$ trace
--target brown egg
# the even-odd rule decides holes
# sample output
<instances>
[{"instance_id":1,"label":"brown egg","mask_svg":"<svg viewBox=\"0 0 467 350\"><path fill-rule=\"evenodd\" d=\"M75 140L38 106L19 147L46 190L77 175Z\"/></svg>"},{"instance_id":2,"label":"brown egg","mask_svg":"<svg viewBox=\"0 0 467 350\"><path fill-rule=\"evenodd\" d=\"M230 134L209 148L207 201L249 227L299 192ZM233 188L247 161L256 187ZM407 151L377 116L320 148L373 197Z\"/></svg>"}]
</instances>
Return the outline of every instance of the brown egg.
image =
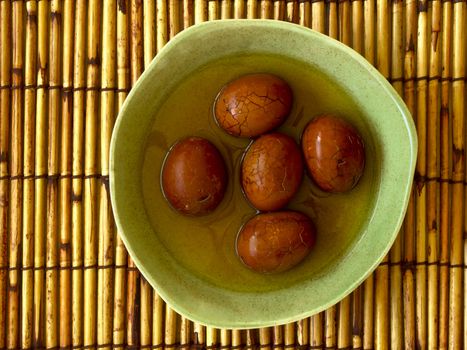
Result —
<instances>
[{"instance_id":1,"label":"brown egg","mask_svg":"<svg viewBox=\"0 0 467 350\"><path fill-rule=\"evenodd\" d=\"M252 143L246 152L242 163L241 178L243 190L246 196L252 205L259 210L264 211L271 211L279 209L285 206L291 199L297 191L301 183L303 172L303 163L300 150L294 139L284 134L278 133L273 133L262 136Z\"/></svg>"},{"instance_id":2,"label":"brown egg","mask_svg":"<svg viewBox=\"0 0 467 350\"><path fill-rule=\"evenodd\" d=\"M227 183L227 174L224 161L220 153L214 145L205 139L198 137L190 137L180 141L174 145L167 155L162 171L162 188L165 196L173 208L185 215L201 216L209 213L215 209L223 199Z\"/></svg>"},{"instance_id":3,"label":"brown egg","mask_svg":"<svg viewBox=\"0 0 467 350\"><path fill-rule=\"evenodd\" d=\"M353 188L358 182L363 172L365 161L365 153L363 140L356 129L352 125L340 118L330 115L323 115L312 120L305 128L302 138L302 149L309 174L316 184L324 191L335 193L345 192Z\"/></svg>"},{"instance_id":4,"label":"brown egg","mask_svg":"<svg viewBox=\"0 0 467 350\"><path fill-rule=\"evenodd\" d=\"M299 212L291 211L283 211L279 212L260 214L249 220L242 228L237 239L237 253L244 264L256 271L264 273L281 272L289 269L301 262L307 255L315 243L316 235L315 227L312 221L305 215Z\"/></svg>"},{"instance_id":5,"label":"brown egg","mask_svg":"<svg viewBox=\"0 0 467 350\"><path fill-rule=\"evenodd\" d=\"M278 77L270 74L251 74L239 78L231 82L224 87L219 94L215 102L214 112L218 125L231 135L242 137L255 137L270 131L279 126L284 122L291 110L293 97L291 88L285 81Z\"/></svg>"}]
</instances>

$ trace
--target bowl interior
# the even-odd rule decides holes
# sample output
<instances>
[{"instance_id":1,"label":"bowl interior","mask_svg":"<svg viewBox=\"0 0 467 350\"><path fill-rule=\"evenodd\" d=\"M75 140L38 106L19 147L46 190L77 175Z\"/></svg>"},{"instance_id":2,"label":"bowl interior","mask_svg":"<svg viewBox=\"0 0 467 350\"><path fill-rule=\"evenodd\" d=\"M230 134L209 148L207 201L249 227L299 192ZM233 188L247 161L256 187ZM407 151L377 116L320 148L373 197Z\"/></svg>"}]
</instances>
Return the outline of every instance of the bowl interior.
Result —
<instances>
[{"instance_id":1,"label":"bowl interior","mask_svg":"<svg viewBox=\"0 0 467 350\"><path fill-rule=\"evenodd\" d=\"M382 77L359 56L335 41L304 28L280 22L253 21L227 21L208 23L189 29L173 39L157 57L135 86L123 107L115 128L111 149L111 193L117 224L130 253L147 279L175 310L198 322L219 327L257 327L287 322L318 312L348 294L373 270L388 250L399 228L405 210L413 172L416 142L410 116L400 99ZM288 207L306 212L317 225L318 235L316 247L301 265L282 274L260 275L244 267L235 255L235 239L242 224L256 213L243 196L239 183L239 170L243 153L250 141L227 136L214 122L212 106L218 91L229 81L241 75L256 72L268 72L283 77L291 86L294 93L294 107L287 121L279 130L292 136L298 141L307 122L320 113L337 113L355 125L364 138L367 157L364 175L355 189L343 195L330 195L319 191L306 176L299 191ZM206 137L218 147L227 163L230 175L226 196L215 212L203 218L190 218L179 215L167 205L160 188L160 173L164 158L171 145L179 139L190 135Z\"/></svg>"}]
</instances>

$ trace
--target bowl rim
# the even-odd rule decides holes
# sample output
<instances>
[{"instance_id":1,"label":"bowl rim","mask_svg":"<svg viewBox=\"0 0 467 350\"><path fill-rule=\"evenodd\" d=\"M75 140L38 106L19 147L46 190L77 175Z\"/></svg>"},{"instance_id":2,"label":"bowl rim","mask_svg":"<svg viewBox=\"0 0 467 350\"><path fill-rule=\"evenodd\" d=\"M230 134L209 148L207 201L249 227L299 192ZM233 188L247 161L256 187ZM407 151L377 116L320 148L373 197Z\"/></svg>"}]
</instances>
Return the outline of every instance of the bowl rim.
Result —
<instances>
[{"instance_id":1,"label":"bowl rim","mask_svg":"<svg viewBox=\"0 0 467 350\"><path fill-rule=\"evenodd\" d=\"M190 27L179 33L165 45L153 60L150 65L139 78L129 93L120 109L113 130L110 146L109 169L110 197L117 229L126 248L139 270L146 279L156 290L165 302L178 313L200 324L221 328L241 329L265 327L292 322L305 318L322 311L335 304L349 294L372 273L388 253L402 225L403 219L408 206L412 186L417 154L417 133L410 113L402 99L383 75L362 56L349 47L334 39L308 28L292 23L274 20L252 19L229 19L204 22ZM404 198L390 241L365 274L361 274L359 278L346 288L345 292L331 299L319 307L312 310L306 310L299 314L295 314L285 317L263 320L250 320L246 321L213 319L204 317L191 311L186 302L179 303L165 287L164 281L159 281L152 276L150 269L143 264L136 253L130 239L125 234L125 223L121 221L117 190L115 186L115 153L122 126L122 119L144 79L159 61L163 60L173 47L187 40L193 35L205 30L214 30L220 26L231 26L231 29L238 29L239 25L250 26L265 26L272 28L302 33L320 41L324 41L326 45L344 52L351 59L356 61L367 70L371 77L375 79L388 97L390 97L402 116L409 137L410 151L410 158L409 171L412 176L404 186Z\"/></svg>"}]
</instances>

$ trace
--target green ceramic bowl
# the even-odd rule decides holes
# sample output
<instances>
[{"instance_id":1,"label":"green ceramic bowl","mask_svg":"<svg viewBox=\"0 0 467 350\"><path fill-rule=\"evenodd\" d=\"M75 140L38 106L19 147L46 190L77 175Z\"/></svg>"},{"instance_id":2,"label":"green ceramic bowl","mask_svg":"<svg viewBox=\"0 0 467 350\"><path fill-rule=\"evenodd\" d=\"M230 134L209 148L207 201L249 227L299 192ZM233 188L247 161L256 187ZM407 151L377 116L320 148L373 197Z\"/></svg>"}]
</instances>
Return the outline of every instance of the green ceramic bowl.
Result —
<instances>
[{"instance_id":1,"label":"green ceramic bowl","mask_svg":"<svg viewBox=\"0 0 467 350\"><path fill-rule=\"evenodd\" d=\"M112 136L110 162L110 179L111 199L118 229L132 258L145 277L173 309L192 320L215 327L238 328L261 327L291 322L324 310L350 293L373 271L389 250L400 228L408 201L416 159L417 140L413 122L407 108L388 82L358 54L336 41L306 28L284 22L257 20L229 20L209 22L195 26L180 33L164 47L138 81L123 105ZM367 156L365 171L357 187L345 194L331 195L319 191L307 176L288 208L306 212L317 225L318 234L315 248L301 264L284 273L265 275L258 274L246 268L235 255L235 240L240 226L256 213L242 196L238 177L241 158L248 141L226 135L214 122L212 106L218 91L229 81L241 75L254 72L268 72L280 76L290 83L294 93L294 105L288 121L279 129L299 140L305 124L318 114L328 112L338 114L352 123L364 137ZM162 195L160 184L160 173L165 155L174 142L188 135L204 136L216 145L224 156L230 175L226 195L219 207L209 216L198 218L184 217L170 208Z\"/></svg>"}]
</instances>

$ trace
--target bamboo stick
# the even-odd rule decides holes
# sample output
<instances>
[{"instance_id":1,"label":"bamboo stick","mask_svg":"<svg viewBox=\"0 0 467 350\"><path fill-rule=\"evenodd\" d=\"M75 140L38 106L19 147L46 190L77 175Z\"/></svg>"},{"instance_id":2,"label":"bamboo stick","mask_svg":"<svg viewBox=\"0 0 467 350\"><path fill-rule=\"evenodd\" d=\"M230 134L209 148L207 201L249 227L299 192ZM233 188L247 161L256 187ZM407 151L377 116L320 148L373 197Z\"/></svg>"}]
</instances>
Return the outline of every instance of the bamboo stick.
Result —
<instances>
[{"instance_id":1,"label":"bamboo stick","mask_svg":"<svg viewBox=\"0 0 467 350\"><path fill-rule=\"evenodd\" d=\"M404 263L408 266L403 273L403 296L404 318L404 348L415 348L415 303L414 272L411 266L414 264L415 246L415 200L414 196L415 188L412 191L404 224ZM405 43L404 66L404 100L411 114L415 117L416 110L414 81L415 75L415 50L417 42L415 37L417 32L417 23L414 19L416 15L416 8L417 2L413 0L409 0L406 4L405 27Z\"/></svg>"},{"instance_id":2,"label":"bamboo stick","mask_svg":"<svg viewBox=\"0 0 467 350\"><path fill-rule=\"evenodd\" d=\"M283 326L274 326L273 331L273 344L275 349L283 349L284 340L283 333Z\"/></svg>"},{"instance_id":3,"label":"bamboo stick","mask_svg":"<svg viewBox=\"0 0 467 350\"><path fill-rule=\"evenodd\" d=\"M462 311L463 307L462 291L463 285L463 250L464 199L464 187L462 182L465 181L465 163L464 148L465 126L465 55L466 47L464 38L466 19L466 4L462 2L456 2L453 6L454 10L453 21L452 78L453 76L452 91L452 180L452 218L450 261L450 283L449 306L449 349L460 349L463 345Z\"/></svg>"},{"instance_id":4,"label":"bamboo stick","mask_svg":"<svg viewBox=\"0 0 467 350\"><path fill-rule=\"evenodd\" d=\"M72 225L71 229L72 241L72 342L73 347L82 346L84 334L83 327L83 272L82 268L84 263L83 258L83 188L82 183L84 152L83 142L84 138L85 99L86 73L85 69L86 47L86 24L87 0L78 0L75 4L75 27L74 42L73 99L72 162L72 209Z\"/></svg>"},{"instance_id":5,"label":"bamboo stick","mask_svg":"<svg viewBox=\"0 0 467 350\"><path fill-rule=\"evenodd\" d=\"M194 22L195 24L203 22L207 20L208 16L208 4L207 0L195 0L195 13ZM164 2L167 0L160 0L160 2Z\"/></svg>"},{"instance_id":6,"label":"bamboo stick","mask_svg":"<svg viewBox=\"0 0 467 350\"><path fill-rule=\"evenodd\" d=\"M309 326L310 321L309 317L304 319L300 320L297 322L296 333L296 340L297 346L302 347L308 346L310 337L309 334L310 327Z\"/></svg>"},{"instance_id":7,"label":"bamboo stick","mask_svg":"<svg viewBox=\"0 0 467 350\"><path fill-rule=\"evenodd\" d=\"M326 32L325 11L326 10L324 1L318 1L316 2L312 2L312 9L311 7L312 13L311 28L324 34Z\"/></svg>"},{"instance_id":8,"label":"bamboo stick","mask_svg":"<svg viewBox=\"0 0 467 350\"><path fill-rule=\"evenodd\" d=\"M232 331L228 329L221 329L220 332L220 342L221 348L227 348L231 347L232 341Z\"/></svg>"},{"instance_id":9,"label":"bamboo stick","mask_svg":"<svg viewBox=\"0 0 467 350\"><path fill-rule=\"evenodd\" d=\"M338 12L337 1L331 1L330 0L329 5L327 12L328 16L328 34L331 38L338 39L339 34L338 29L339 29L338 22Z\"/></svg>"},{"instance_id":10,"label":"bamboo stick","mask_svg":"<svg viewBox=\"0 0 467 350\"><path fill-rule=\"evenodd\" d=\"M234 0L234 18L236 19L245 18L245 0Z\"/></svg>"},{"instance_id":11,"label":"bamboo stick","mask_svg":"<svg viewBox=\"0 0 467 350\"><path fill-rule=\"evenodd\" d=\"M427 220L428 230L427 234L428 238L427 258L428 264L427 305L427 347L430 349L438 349L438 313L438 251L439 233L438 229L439 225L438 217L439 205L439 150L439 112L440 106L439 102L440 98L439 90L440 86L438 78L440 74L440 44L441 18L441 1L432 1L432 9L430 49L428 98L427 133L427 176L428 180L427 187Z\"/></svg>"},{"instance_id":12,"label":"bamboo stick","mask_svg":"<svg viewBox=\"0 0 467 350\"><path fill-rule=\"evenodd\" d=\"M443 1L442 42L441 92L440 139L440 179L441 183L440 187L440 231L439 260L440 264L439 271L439 309L438 313L439 325L439 337L438 344L439 348L444 350L448 348L449 290L449 243L450 221L450 213L451 201L449 180L451 176L450 171L450 162L451 156L450 137L451 109L450 111L451 63L452 53L451 49L452 17L452 3Z\"/></svg>"},{"instance_id":13,"label":"bamboo stick","mask_svg":"<svg viewBox=\"0 0 467 350\"><path fill-rule=\"evenodd\" d=\"M231 347L235 348L235 347L239 348L242 344L242 331L238 330L232 330L232 332L231 337L232 335L231 342Z\"/></svg>"},{"instance_id":14,"label":"bamboo stick","mask_svg":"<svg viewBox=\"0 0 467 350\"><path fill-rule=\"evenodd\" d=\"M215 328L211 327L206 327L206 347L213 348L217 348L219 344L219 330Z\"/></svg>"},{"instance_id":15,"label":"bamboo stick","mask_svg":"<svg viewBox=\"0 0 467 350\"><path fill-rule=\"evenodd\" d=\"M35 111L36 105L35 94L35 90L31 88L26 88L24 94L24 148L23 171L25 178L23 185L23 211L22 248L22 270L21 303L21 348L28 348L32 347L33 341L33 277L34 255L34 179L32 178L34 174L34 153ZM37 1L31 1L26 4L26 27L25 50L25 70L24 81L26 87L35 87L37 78L36 73L37 51Z\"/></svg>"},{"instance_id":16,"label":"bamboo stick","mask_svg":"<svg viewBox=\"0 0 467 350\"><path fill-rule=\"evenodd\" d=\"M337 348L350 348L351 346L350 313L350 303L351 297L347 295L339 304L338 328L337 329Z\"/></svg>"},{"instance_id":17,"label":"bamboo stick","mask_svg":"<svg viewBox=\"0 0 467 350\"><path fill-rule=\"evenodd\" d=\"M209 1L208 4L208 19L209 21L219 19L220 9L219 3L216 1Z\"/></svg>"},{"instance_id":18,"label":"bamboo stick","mask_svg":"<svg viewBox=\"0 0 467 350\"><path fill-rule=\"evenodd\" d=\"M179 344L180 342L180 347L185 347L190 345L190 343L191 321L184 317L181 317L180 326L180 339Z\"/></svg>"},{"instance_id":19,"label":"bamboo stick","mask_svg":"<svg viewBox=\"0 0 467 350\"><path fill-rule=\"evenodd\" d=\"M306 27L311 27L311 3L308 1L301 1L299 4L299 24Z\"/></svg>"},{"instance_id":20,"label":"bamboo stick","mask_svg":"<svg viewBox=\"0 0 467 350\"><path fill-rule=\"evenodd\" d=\"M287 1L286 4L286 20L289 22L295 23L299 23L299 11L298 2L294 1Z\"/></svg>"},{"instance_id":21,"label":"bamboo stick","mask_svg":"<svg viewBox=\"0 0 467 350\"><path fill-rule=\"evenodd\" d=\"M165 323L165 333L164 342L166 347L174 347L177 342L177 324L178 314L172 309L167 305L166 304Z\"/></svg>"},{"instance_id":22,"label":"bamboo stick","mask_svg":"<svg viewBox=\"0 0 467 350\"><path fill-rule=\"evenodd\" d=\"M58 287L58 270L56 269L59 264L57 244L58 238L58 191L59 157L60 103L60 88L62 81L60 72L61 62L61 29L62 3L56 0L52 0L50 4L50 17L49 72L49 83L48 134L48 147L47 151L48 159L47 204L46 250L46 271L45 275L46 281L46 302L45 315L46 333L45 344L47 348L58 347L58 298L59 294Z\"/></svg>"},{"instance_id":23,"label":"bamboo stick","mask_svg":"<svg viewBox=\"0 0 467 350\"><path fill-rule=\"evenodd\" d=\"M102 176L99 186L99 210L98 243L97 299L97 347L109 349L112 341L113 303L113 292L114 287L113 280L114 252L114 231L115 231L110 202L110 196L108 184L109 168L109 156L110 140L115 117L115 95L116 79L115 75L116 59L116 12L117 4L115 0L105 0L103 4L102 49L101 90L100 109L100 168Z\"/></svg>"},{"instance_id":24,"label":"bamboo stick","mask_svg":"<svg viewBox=\"0 0 467 350\"><path fill-rule=\"evenodd\" d=\"M273 4L272 0L261 0L260 7L260 14L259 18L264 19L272 19L274 14L273 9Z\"/></svg>"},{"instance_id":25,"label":"bamboo stick","mask_svg":"<svg viewBox=\"0 0 467 350\"><path fill-rule=\"evenodd\" d=\"M232 18L233 10L233 0L222 0L221 5L221 19L228 19Z\"/></svg>"},{"instance_id":26,"label":"bamboo stick","mask_svg":"<svg viewBox=\"0 0 467 350\"><path fill-rule=\"evenodd\" d=\"M288 348L289 347L293 347L295 344L295 331L296 331L295 327L295 323L289 323L284 325L284 347Z\"/></svg>"},{"instance_id":27,"label":"bamboo stick","mask_svg":"<svg viewBox=\"0 0 467 350\"><path fill-rule=\"evenodd\" d=\"M255 349L257 345L257 329L250 329L246 330L246 346L244 346L248 349Z\"/></svg>"},{"instance_id":28,"label":"bamboo stick","mask_svg":"<svg viewBox=\"0 0 467 350\"><path fill-rule=\"evenodd\" d=\"M426 283L427 273L426 258L426 249L427 245L426 238L427 230L426 223L427 205L425 177L426 177L427 158L426 149L427 144L426 137L427 123L426 119L427 111L426 107L427 103L427 87L428 61L428 28L427 13L428 5L426 1L418 1L418 28L417 51L416 61L417 63L416 72L417 76L416 89L417 103L416 122L418 137L418 153L416 171L416 194L415 198L416 202L416 282L416 345L422 348L426 348L427 329L427 294Z\"/></svg>"},{"instance_id":29,"label":"bamboo stick","mask_svg":"<svg viewBox=\"0 0 467 350\"><path fill-rule=\"evenodd\" d=\"M198 345L204 345L206 342L206 327L203 326L198 323L194 323L193 326L193 341L192 339L193 344Z\"/></svg>"},{"instance_id":30,"label":"bamboo stick","mask_svg":"<svg viewBox=\"0 0 467 350\"><path fill-rule=\"evenodd\" d=\"M317 348L324 346L323 332L323 328L324 312L323 312L316 314L311 317L310 328L310 346Z\"/></svg>"},{"instance_id":31,"label":"bamboo stick","mask_svg":"<svg viewBox=\"0 0 467 350\"><path fill-rule=\"evenodd\" d=\"M154 57L156 53L157 44L156 27L156 6L154 1L148 0L144 0L143 7L143 26L144 34L143 32L144 44L144 66L147 67ZM184 26L186 27L191 24L187 23L184 18Z\"/></svg>"},{"instance_id":32,"label":"bamboo stick","mask_svg":"<svg viewBox=\"0 0 467 350\"><path fill-rule=\"evenodd\" d=\"M74 30L73 26L74 12L74 2L70 0L66 0L63 5L63 36L62 59L62 89L61 126L60 166L59 201L59 263L60 267L59 278L59 345L63 348L72 346L71 333L72 316L71 307L71 219L71 187L72 161L72 121L73 101L72 97L73 77L73 42Z\"/></svg>"},{"instance_id":33,"label":"bamboo stick","mask_svg":"<svg viewBox=\"0 0 467 350\"><path fill-rule=\"evenodd\" d=\"M194 24L194 7L193 0L184 0L183 3L183 28L185 29ZM225 11L229 14L229 5L230 7L230 14L231 12L231 5L230 0L227 4L223 3L223 11ZM231 18L229 17L224 17L227 18Z\"/></svg>"},{"instance_id":34,"label":"bamboo stick","mask_svg":"<svg viewBox=\"0 0 467 350\"><path fill-rule=\"evenodd\" d=\"M375 32L376 34L375 25L375 0L366 0L364 3L364 56L371 64L375 64Z\"/></svg>"},{"instance_id":35,"label":"bamboo stick","mask_svg":"<svg viewBox=\"0 0 467 350\"><path fill-rule=\"evenodd\" d=\"M178 0L169 0L169 34L170 38L172 38L182 29L181 25L180 16L180 1Z\"/></svg>"},{"instance_id":36,"label":"bamboo stick","mask_svg":"<svg viewBox=\"0 0 467 350\"><path fill-rule=\"evenodd\" d=\"M21 265L22 212L23 172L23 153L22 144L23 136L22 109L23 87L22 89L24 64L23 57L23 29L24 25L23 6L23 2L13 2L12 5L12 43L11 51L12 55L11 71L12 77L11 81L13 88L11 94L11 142L10 165L10 173L12 177L10 181L10 210L9 215L10 219L9 236L8 244L9 248L9 272L7 288L8 297L7 320L7 348L15 348L19 347L20 330L19 323L20 301L20 274L19 270Z\"/></svg>"},{"instance_id":37,"label":"bamboo stick","mask_svg":"<svg viewBox=\"0 0 467 350\"><path fill-rule=\"evenodd\" d=\"M339 29L339 40L346 45L350 46L352 42L352 37L351 14L351 7L350 1L339 1L338 9L339 11L338 21Z\"/></svg>"},{"instance_id":38,"label":"bamboo stick","mask_svg":"<svg viewBox=\"0 0 467 350\"><path fill-rule=\"evenodd\" d=\"M7 297L7 283L8 275L7 271L8 263L8 224L9 202L9 182L8 178L9 174L8 164L9 160L9 133L10 89L2 88L0 91L0 326L0 348L6 348ZM11 21L11 3L3 0L0 5L0 86L5 87L11 84L10 70L11 58L11 33L10 29Z\"/></svg>"},{"instance_id":39,"label":"bamboo stick","mask_svg":"<svg viewBox=\"0 0 467 350\"><path fill-rule=\"evenodd\" d=\"M275 0L273 6L274 4L274 19L279 20L284 20L285 18L285 9L286 7L285 0Z\"/></svg>"},{"instance_id":40,"label":"bamboo stick","mask_svg":"<svg viewBox=\"0 0 467 350\"><path fill-rule=\"evenodd\" d=\"M352 45L353 49L363 55L363 1L359 0L356 0L351 3L352 7Z\"/></svg>"},{"instance_id":41,"label":"bamboo stick","mask_svg":"<svg viewBox=\"0 0 467 350\"><path fill-rule=\"evenodd\" d=\"M168 13L167 2L164 0L157 0L156 12L157 40L156 39L157 47L157 52L159 52L162 48L168 41ZM196 15L195 17L195 23L197 23Z\"/></svg>"},{"instance_id":42,"label":"bamboo stick","mask_svg":"<svg viewBox=\"0 0 467 350\"><path fill-rule=\"evenodd\" d=\"M337 346L336 333L336 319L337 309L336 305L334 305L326 310L325 313L325 344L327 348L333 348Z\"/></svg>"},{"instance_id":43,"label":"bamboo stick","mask_svg":"<svg viewBox=\"0 0 467 350\"><path fill-rule=\"evenodd\" d=\"M257 18L258 8L258 0L247 0L246 9L247 18L249 19L253 19Z\"/></svg>"},{"instance_id":44,"label":"bamboo stick","mask_svg":"<svg viewBox=\"0 0 467 350\"><path fill-rule=\"evenodd\" d=\"M267 327L268 328L260 328L259 331L259 346L261 349L270 350L271 348L271 328Z\"/></svg>"},{"instance_id":45,"label":"bamboo stick","mask_svg":"<svg viewBox=\"0 0 467 350\"><path fill-rule=\"evenodd\" d=\"M99 74L101 59L100 54L101 40L101 31L102 1L90 0L88 5L87 65L85 131L84 158L84 186L83 190L84 208L83 232L84 236L84 292L83 297L84 311L83 316L84 346L92 346L96 345L97 301L97 275L98 251L97 247L98 223L97 193L98 187L96 175L98 171L97 148L97 142L99 106L99 93L97 89L100 83Z\"/></svg>"},{"instance_id":46,"label":"bamboo stick","mask_svg":"<svg viewBox=\"0 0 467 350\"><path fill-rule=\"evenodd\" d=\"M153 292L153 323L152 342L153 346L157 347L162 345L164 341L164 319L165 303L155 290Z\"/></svg>"},{"instance_id":47,"label":"bamboo stick","mask_svg":"<svg viewBox=\"0 0 467 350\"><path fill-rule=\"evenodd\" d=\"M140 315L140 297L141 277L131 257L128 257L127 290L127 313L126 318L127 330L126 341L129 346L138 346L140 342ZM141 0L130 0L130 46L130 69L131 85L133 86L139 77L143 70L143 43L141 23L142 21L142 4Z\"/></svg>"},{"instance_id":48,"label":"bamboo stick","mask_svg":"<svg viewBox=\"0 0 467 350\"><path fill-rule=\"evenodd\" d=\"M362 340L363 323L362 314L363 316L362 308L362 304L363 290L362 286L355 290L352 294L352 348L357 349L362 348L363 343Z\"/></svg>"}]
</instances>

